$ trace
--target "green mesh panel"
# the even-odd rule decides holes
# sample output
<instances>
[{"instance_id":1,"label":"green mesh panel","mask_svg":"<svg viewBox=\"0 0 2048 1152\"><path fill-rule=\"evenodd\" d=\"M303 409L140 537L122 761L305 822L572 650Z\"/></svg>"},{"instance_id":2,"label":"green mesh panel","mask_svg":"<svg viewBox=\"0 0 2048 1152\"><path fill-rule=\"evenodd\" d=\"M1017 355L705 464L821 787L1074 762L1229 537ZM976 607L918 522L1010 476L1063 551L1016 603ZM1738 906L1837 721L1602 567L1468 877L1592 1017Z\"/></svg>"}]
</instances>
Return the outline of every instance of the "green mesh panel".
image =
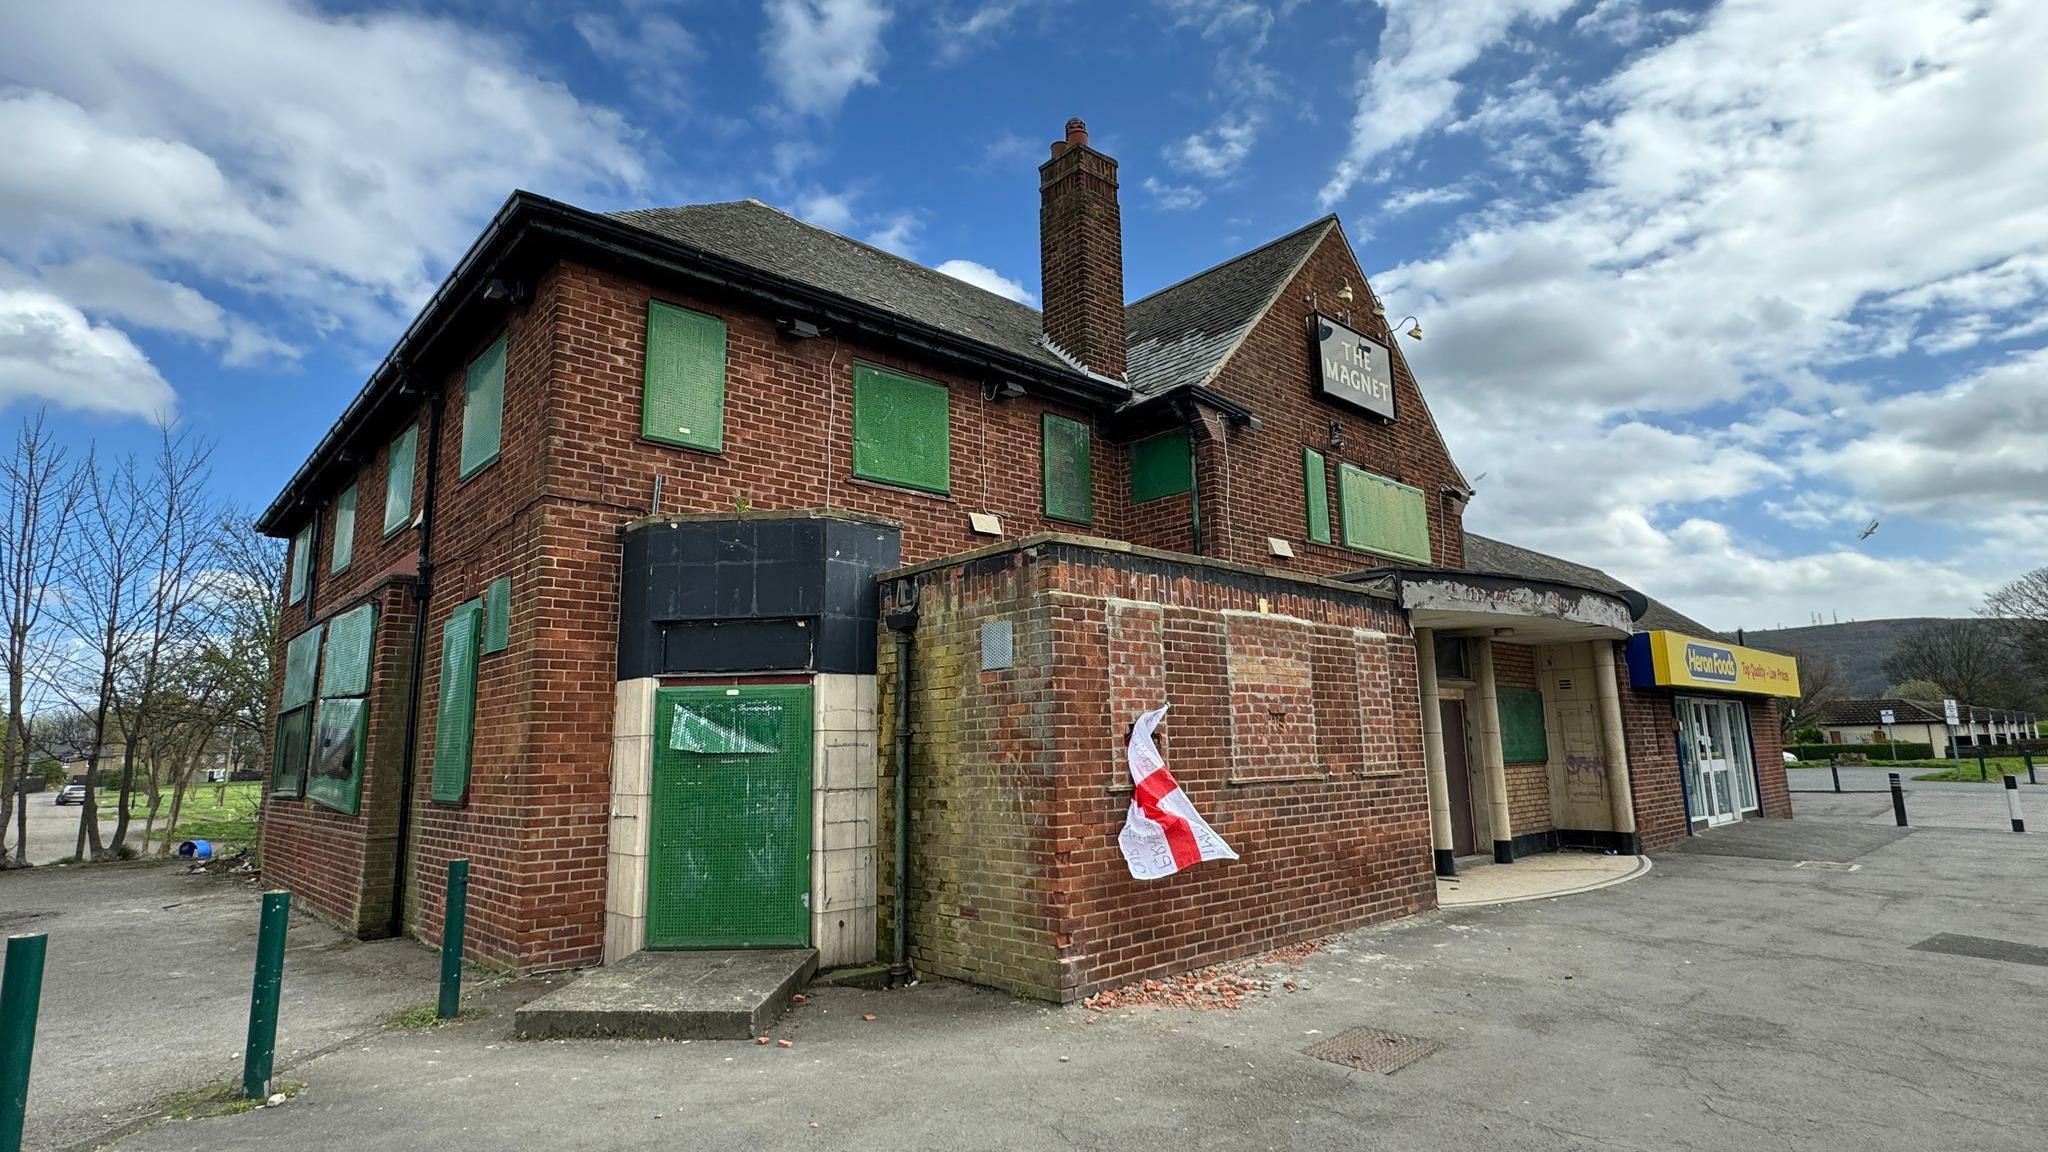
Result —
<instances>
[{"instance_id":1,"label":"green mesh panel","mask_svg":"<svg viewBox=\"0 0 2048 1152\"><path fill-rule=\"evenodd\" d=\"M322 696L358 696L368 692L377 611L373 604L365 604L331 620L327 625L328 635L326 653L320 676L320 692Z\"/></svg>"},{"instance_id":2,"label":"green mesh panel","mask_svg":"<svg viewBox=\"0 0 2048 1152\"><path fill-rule=\"evenodd\" d=\"M1311 541L1327 544L1332 542L1326 461L1322 454L1312 449L1303 448L1304 487L1306 498L1308 535Z\"/></svg>"},{"instance_id":3,"label":"green mesh panel","mask_svg":"<svg viewBox=\"0 0 2048 1152\"><path fill-rule=\"evenodd\" d=\"M1190 451L1187 429L1179 428L1137 441L1130 447L1131 498L1133 502L1142 502L1187 492L1190 488Z\"/></svg>"},{"instance_id":4,"label":"green mesh panel","mask_svg":"<svg viewBox=\"0 0 2048 1152\"><path fill-rule=\"evenodd\" d=\"M484 622L481 649L484 654L504 652L509 646L511 598L511 581L509 577L503 577L491 582L487 587L484 599Z\"/></svg>"},{"instance_id":5,"label":"green mesh panel","mask_svg":"<svg viewBox=\"0 0 2048 1152\"><path fill-rule=\"evenodd\" d=\"M649 835L649 875L646 939L648 948L731 948L809 945L812 700L807 686L669 689L658 692Z\"/></svg>"},{"instance_id":6,"label":"green mesh panel","mask_svg":"<svg viewBox=\"0 0 2048 1152\"><path fill-rule=\"evenodd\" d=\"M352 485L336 499L335 523L331 553L331 571L338 573L343 571L351 564L357 511L357 487Z\"/></svg>"},{"instance_id":7,"label":"green mesh panel","mask_svg":"<svg viewBox=\"0 0 2048 1152\"><path fill-rule=\"evenodd\" d=\"M717 451L722 449L727 330L723 320L658 302L649 304L643 395L643 436L656 441Z\"/></svg>"},{"instance_id":8,"label":"green mesh panel","mask_svg":"<svg viewBox=\"0 0 2048 1152\"><path fill-rule=\"evenodd\" d=\"M383 531L387 536L410 524L417 445L417 425L409 427L392 442L388 451Z\"/></svg>"},{"instance_id":9,"label":"green mesh panel","mask_svg":"<svg viewBox=\"0 0 2048 1152\"><path fill-rule=\"evenodd\" d=\"M949 392L944 386L863 365L855 365L853 470L856 477L938 493L949 492L950 462Z\"/></svg>"},{"instance_id":10,"label":"green mesh panel","mask_svg":"<svg viewBox=\"0 0 2048 1152\"><path fill-rule=\"evenodd\" d=\"M1344 546L1426 564L1431 560L1426 509L1421 490L1369 473L1348 464L1340 464L1340 508Z\"/></svg>"},{"instance_id":11,"label":"green mesh panel","mask_svg":"<svg viewBox=\"0 0 2048 1152\"><path fill-rule=\"evenodd\" d=\"M506 366L506 339L501 337L469 365L466 377L461 436L461 477L467 478L496 459L499 453Z\"/></svg>"},{"instance_id":12,"label":"green mesh panel","mask_svg":"<svg viewBox=\"0 0 2048 1152\"><path fill-rule=\"evenodd\" d=\"M444 624L441 675L436 716L430 796L435 802L460 803L466 795L470 771L475 703L476 663L482 611L480 601L472 600L458 607Z\"/></svg>"},{"instance_id":13,"label":"green mesh panel","mask_svg":"<svg viewBox=\"0 0 2048 1152\"><path fill-rule=\"evenodd\" d=\"M285 661L285 674L280 705L280 713L303 706L314 698L323 626L317 625L289 641Z\"/></svg>"},{"instance_id":14,"label":"green mesh panel","mask_svg":"<svg viewBox=\"0 0 2048 1152\"><path fill-rule=\"evenodd\" d=\"M1496 694L1505 763L1533 763L1546 761L1549 756L1542 695L1538 690L1518 688L1500 688Z\"/></svg>"},{"instance_id":15,"label":"green mesh panel","mask_svg":"<svg viewBox=\"0 0 2048 1152\"><path fill-rule=\"evenodd\" d=\"M273 772L271 794L280 797L298 797L304 791L310 733L311 709L302 707L279 717L273 749Z\"/></svg>"},{"instance_id":16,"label":"green mesh panel","mask_svg":"<svg viewBox=\"0 0 2048 1152\"><path fill-rule=\"evenodd\" d=\"M312 537L312 529L310 524L293 538L290 549L287 604L294 605L300 603L306 595L310 565L310 548Z\"/></svg>"},{"instance_id":17,"label":"green mesh panel","mask_svg":"<svg viewBox=\"0 0 2048 1152\"><path fill-rule=\"evenodd\" d=\"M306 796L314 802L354 816L359 810L368 703L361 699L324 699L319 703L311 765L306 784Z\"/></svg>"},{"instance_id":18,"label":"green mesh panel","mask_svg":"<svg viewBox=\"0 0 2048 1152\"><path fill-rule=\"evenodd\" d=\"M1092 524L1092 452L1090 426L1084 423L1047 412L1042 421L1042 469L1045 512L1050 518L1081 524Z\"/></svg>"}]
</instances>

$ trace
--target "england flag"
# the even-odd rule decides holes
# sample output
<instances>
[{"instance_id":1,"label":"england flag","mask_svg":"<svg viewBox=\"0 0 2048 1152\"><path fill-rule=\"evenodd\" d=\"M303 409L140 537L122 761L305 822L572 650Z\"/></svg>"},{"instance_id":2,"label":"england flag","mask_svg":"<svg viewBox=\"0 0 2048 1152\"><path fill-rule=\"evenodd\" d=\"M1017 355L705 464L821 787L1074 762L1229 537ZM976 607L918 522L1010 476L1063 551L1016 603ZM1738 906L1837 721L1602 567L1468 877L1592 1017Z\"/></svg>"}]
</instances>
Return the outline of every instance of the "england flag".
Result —
<instances>
[{"instance_id":1,"label":"england flag","mask_svg":"<svg viewBox=\"0 0 2048 1152\"><path fill-rule=\"evenodd\" d=\"M1141 715L1133 726L1128 749L1128 761L1135 788L1125 824L1118 841L1132 875L1141 881L1163 878L1207 859L1239 859L1229 845L1199 816L1158 753L1152 735L1171 705Z\"/></svg>"}]
</instances>

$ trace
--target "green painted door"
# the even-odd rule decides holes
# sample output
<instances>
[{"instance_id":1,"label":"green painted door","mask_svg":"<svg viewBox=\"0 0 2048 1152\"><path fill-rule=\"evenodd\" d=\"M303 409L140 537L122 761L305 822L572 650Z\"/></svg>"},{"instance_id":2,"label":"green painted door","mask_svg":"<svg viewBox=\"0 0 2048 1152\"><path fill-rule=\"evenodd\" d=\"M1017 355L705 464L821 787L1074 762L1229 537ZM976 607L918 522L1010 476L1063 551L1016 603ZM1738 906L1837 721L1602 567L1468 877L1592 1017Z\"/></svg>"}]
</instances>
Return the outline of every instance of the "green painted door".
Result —
<instances>
[{"instance_id":1,"label":"green painted door","mask_svg":"<svg viewBox=\"0 0 2048 1152\"><path fill-rule=\"evenodd\" d=\"M649 949L731 948L805 946L810 943L812 708L809 686L669 688L658 692L649 840L649 879L646 944Z\"/></svg>"}]
</instances>

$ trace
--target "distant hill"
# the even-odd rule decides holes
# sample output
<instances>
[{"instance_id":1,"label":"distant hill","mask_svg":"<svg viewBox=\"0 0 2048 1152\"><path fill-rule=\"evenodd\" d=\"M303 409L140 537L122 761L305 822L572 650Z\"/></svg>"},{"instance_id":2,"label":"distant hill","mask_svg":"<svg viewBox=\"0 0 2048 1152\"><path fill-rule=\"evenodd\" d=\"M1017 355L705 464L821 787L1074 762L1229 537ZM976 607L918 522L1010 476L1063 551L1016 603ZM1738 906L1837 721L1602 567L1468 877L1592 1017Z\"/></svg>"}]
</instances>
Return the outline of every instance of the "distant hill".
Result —
<instances>
[{"instance_id":1,"label":"distant hill","mask_svg":"<svg viewBox=\"0 0 2048 1152\"><path fill-rule=\"evenodd\" d=\"M1845 695L1856 699L1880 696L1891 683L1882 666L1899 640L1935 618L1901 618L1850 622L1779 629L1745 631L1746 644L1771 651L1787 652L1819 658L1832 658L1842 669Z\"/></svg>"}]
</instances>

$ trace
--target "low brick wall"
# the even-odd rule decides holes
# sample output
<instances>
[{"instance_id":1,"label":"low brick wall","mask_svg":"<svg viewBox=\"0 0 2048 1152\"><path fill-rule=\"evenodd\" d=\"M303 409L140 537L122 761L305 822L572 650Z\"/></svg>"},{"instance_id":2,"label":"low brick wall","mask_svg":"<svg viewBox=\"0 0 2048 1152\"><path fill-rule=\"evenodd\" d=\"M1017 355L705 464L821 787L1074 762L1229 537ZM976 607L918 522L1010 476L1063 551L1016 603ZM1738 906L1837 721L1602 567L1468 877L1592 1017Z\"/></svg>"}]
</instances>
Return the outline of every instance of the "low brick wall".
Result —
<instances>
[{"instance_id":1,"label":"low brick wall","mask_svg":"<svg viewBox=\"0 0 2048 1152\"><path fill-rule=\"evenodd\" d=\"M918 970L1066 1002L1139 977L1177 972L1435 906L1413 640L1403 617L1387 603L1350 587L1064 538L1012 545L914 571L921 616L912 652L911 957ZM1200 811L1242 856L1146 884L1131 879L1116 843L1131 795L1123 745L1134 716L1165 701L1174 705L1158 738L1169 765ZM893 643L882 637L881 941L886 954L896 911L889 896L894 788ZM982 669L981 625L1008 622L1013 639L1011 667Z\"/></svg>"}]
</instances>

